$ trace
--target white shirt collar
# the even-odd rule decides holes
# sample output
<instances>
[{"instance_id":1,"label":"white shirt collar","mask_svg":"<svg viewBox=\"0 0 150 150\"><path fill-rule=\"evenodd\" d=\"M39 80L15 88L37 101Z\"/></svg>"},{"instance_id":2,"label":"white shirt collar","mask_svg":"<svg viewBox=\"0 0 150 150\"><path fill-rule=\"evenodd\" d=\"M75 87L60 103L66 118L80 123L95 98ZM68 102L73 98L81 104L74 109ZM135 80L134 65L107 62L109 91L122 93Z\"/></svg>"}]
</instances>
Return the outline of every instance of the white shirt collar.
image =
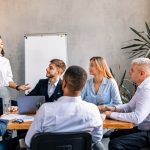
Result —
<instances>
[{"instance_id":1,"label":"white shirt collar","mask_svg":"<svg viewBox=\"0 0 150 150\"><path fill-rule=\"evenodd\" d=\"M145 83L150 82L150 76L144 80L138 87L138 88L142 88L145 84Z\"/></svg>"},{"instance_id":2,"label":"white shirt collar","mask_svg":"<svg viewBox=\"0 0 150 150\"><path fill-rule=\"evenodd\" d=\"M59 81L59 79L52 85L56 86L57 86L57 85ZM53 84L51 84L50 79L48 83L51 85Z\"/></svg>"},{"instance_id":3,"label":"white shirt collar","mask_svg":"<svg viewBox=\"0 0 150 150\"><path fill-rule=\"evenodd\" d=\"M70 96L64 96L60 97L57 101L61 101L70 102L77 102L82 101L81 96L72 97Z\"/></svg>"}]
</instances>

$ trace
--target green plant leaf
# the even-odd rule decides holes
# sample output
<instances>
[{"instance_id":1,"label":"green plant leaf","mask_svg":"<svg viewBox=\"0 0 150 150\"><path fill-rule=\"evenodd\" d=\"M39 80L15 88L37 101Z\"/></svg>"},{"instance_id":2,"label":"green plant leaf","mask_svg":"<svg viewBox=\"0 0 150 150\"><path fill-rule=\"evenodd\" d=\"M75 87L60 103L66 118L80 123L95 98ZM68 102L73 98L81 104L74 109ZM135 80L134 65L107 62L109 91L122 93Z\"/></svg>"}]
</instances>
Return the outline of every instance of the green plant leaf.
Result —
<instances>
[{"instance_id":1,"label":"green plant leaf","mask_svg":"<svg viewBox=\"0 0 150 150\"><path fill-rule=\"evenodd\" d=\"M143 44L138 48L141 49L145 46L148 44L147 43Z\"/></svg>"},{"instance_id":2,"label":"green plant leaf","mask_svg":"<svg viewBox=\"0 0 150 150\"><path fill-rule=\"evenodd\" d=\"M147 48L144 48L140 49L132 49L132 52L131 50L129 51L124 52L124 53L133 54L139 52L144 53L142 52L147 52L148 49Z\"/></svg>"},{"instance_id":3,"label":"green plant leaf","mask_svg":"<svg viewBox=\"0 0 150 150\"><path fill-rule=\"evenodd\" d=\"M139 43L141 44L143 43L147 44L148 47L150 47L150 44L144 41L143 41L141 42ZM136 42L137 42L137 41L136 40Z\"/></svg>"},{"instance_id":4,"label":"green plant leaf","mask_svg":"<svg viewBox=\"0 0 150 150\"><path fill-rule=\"evenodd\" d=\"M139 39L133 39L134 41L143 42L145 42Z\"/></svg>"},{"instance_id":5,"label":"green plant leaf","mask_svg":"<svg viewBox=\"0 0 150 150\"><path fill-rule=\"evenodd\" d=\"M140 56L144 56L144 54L141 54L141 52L138 52L134 54L129 57L130 58L132 58L139 55L140 54L142 55Z\"/></svg>"},{"instance_id":6,"label":"green plant leaf","mask_svg":"<svg viewBox=\"0 0 150 150\"><path fill-rule=\"evenodd\" d=\"M145 49L136 51L136 49L131 51L125 52L126 53L127 53L131 55L139 53L142 53L146 54L147 52L147 50ZM139 52L139 51L140 51L141 52Z\"/></svg>"},{"instance_id":7,"label":"green plant leaf","mask_svg":"<svg viewBox=\"0 0 150 150\"><path fill-rule=\"evenodd\" d=\"M119 86L119 90L123 84L125 77L126 74L126 70L125 70L121 79L120 85Z\"/></svg>"},{"instance_id":8,"label":"green plant leaf","mask_svg":"<svg viewBox=\"0 0 150 150\"><path fill-rule=\"evenodd\" d=\"M139 57L137 58L144 57L146 58L146 54L142 54L137 56Z\"/></svg>"},{"instance_id":9,"label":"green plant leaf","mask_svg":"<svg viewBox=\"0 0 150 150\"><path fill-rule=\"evenodd\" d=\"M147 50L145 51L149 50L150 47L146 44L140 44L142 45L135 49L130 50L133 51L140 51Z\"/></svg>"},{"instance_id":10,"label":"green plant leaf","mask_svg":"<svg viewBox=\"0 0 150 150\"><path fill-rule=\"evenodd\" d=\"M128 103L130 99L126 98L125 96L121 95L121 97L123 104Z\"/></svg>"},{"instance_id":11,"label":"green plant leaf","mask_svg":"<svg viewBox=\"0 0 150 150\"><path fill-rule=\"evenodd\" d=\"M126 95L126 98L127 96L130 100L132 98L132 94L131 93L128 89L128 88L123 85L122 84L122 89L121 89L123 93L121 94Z\"/></svg>"},{"instance_id":12,"label":"green plant leaf","mask_svg":"<svg viewBox=\"0 0 150 150\"><path fill-rule=\"evenodd\" d=\"M141 44L131 44L133 45L126 46L121 48L121 49L125 49L133 47L141 46ZM143 44L142 43L142 45L143 45Z\"/></svg>"},{"instance_id":13,"label":"green plant leaf","mask_svg":"<svg viewBox=\"0 0 150 150\"><path fill-rule=\"evenodd\" d=\"M145 32L144 32L146 36L147 34L148 39L150 39L150 35L149 35Z\"/></svg>"},{"instance_id":14,"label":"green plant leaf","mask_svg":"<svg viewBox=\"0 0 150 150\"><path fill-rule=\"evenodd\" d=\"M110 71L113 77L115 78L115 76L111 68L110 67Z\"/></svg>"},{"instance_id":15,"label":"green plant leaf","mask_svg":"<svg viewBox=\"0 0 150 150\"><path fill-rule=\"evenodd\" d=\"M140 48L136 49L132 49L133 53L138 51L139 52L140 50L141 53L147 51L147 48L138 49Z\"/></svg>"},{"instance_id":16,"label":"green plant leaf","mask_svg":"<svg viewBox=\"0 0 150 150\"><path fill-rule=\"evenodd\" d=\"M148 57L150 53L150 49L149 49L146 54L145 57Z\"/></svg>"},{"instance_id":17,"label":"green plant leaf","mask_svg":"<svg viewBox=\"0 0 150 150\"><path fill-rule=\"evenodd\" d=\"M147 33L148 38L150 39L150 29L147 23L148 22L145 22Z\"/></svg>"},{"instance_id":18,"label":"green plant leaf","mask_svg":"<svg viewBox=\"0 0 150 150\"><path fill-rule=\"evenodd\" d=\"M143 36L137 31L131 27L130 28L131 30L141 38L145 41L150 44L150 42Z\"/></svg>"}]
</instances>

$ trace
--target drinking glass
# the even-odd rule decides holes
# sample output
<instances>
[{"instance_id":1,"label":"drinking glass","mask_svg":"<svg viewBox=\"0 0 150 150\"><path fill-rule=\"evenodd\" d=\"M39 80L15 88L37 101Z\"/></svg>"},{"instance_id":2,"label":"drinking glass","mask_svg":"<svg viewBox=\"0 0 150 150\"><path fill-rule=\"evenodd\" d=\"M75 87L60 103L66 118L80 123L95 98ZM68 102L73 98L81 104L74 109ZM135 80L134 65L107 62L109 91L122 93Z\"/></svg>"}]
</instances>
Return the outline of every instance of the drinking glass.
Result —
<instances>
[{"instance_id":1,"label":"drinking glass","mask_svg":"<svg viewBox=\"0 0 150 150\"><path fill-rule=\"evenodd\" d=\"M2 106L4 106L3 110L3 114L8 114L10 112L11 102L9 101L8 103L4 103L4 105Z\"/></svg>"}]
</instances>

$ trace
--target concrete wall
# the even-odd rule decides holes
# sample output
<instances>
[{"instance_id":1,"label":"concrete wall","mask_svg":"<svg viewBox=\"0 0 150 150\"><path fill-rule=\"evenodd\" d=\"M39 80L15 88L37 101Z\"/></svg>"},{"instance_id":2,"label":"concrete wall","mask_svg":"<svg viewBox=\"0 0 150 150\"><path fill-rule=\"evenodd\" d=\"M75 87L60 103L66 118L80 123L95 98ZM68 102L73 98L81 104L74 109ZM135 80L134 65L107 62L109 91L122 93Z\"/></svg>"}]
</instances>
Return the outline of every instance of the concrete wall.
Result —
<instances>
[{"instance_id":1,"label":"concrete wall","mask_svg":"<svg viewBox=\"0 0 150 150\"><path fill-rule=\"evenodd\" d=\"M24 34L33 33L45 33L66 32L68 35L68 47L69 65L75 64L80 65L88 69L88 63L89 58L93 56L98 55L105 57L117 76L121 76L124 70L128 67L130 60L127 60L128 56L124 54L121 48L124 42L135 36L129 29L129 25L139 30L143 30L145 27L144 22L146 21L150 23L149 13L150 5L150 1L148 0L79 0L0 0L0 35L2 35L4 42L6 51L6 55L10 60L14 76L14 80L18 83L24 83ZM10 92L12 92L12 97L15 98L17 92L14 90Z\"/></svg>"}]
</instances>

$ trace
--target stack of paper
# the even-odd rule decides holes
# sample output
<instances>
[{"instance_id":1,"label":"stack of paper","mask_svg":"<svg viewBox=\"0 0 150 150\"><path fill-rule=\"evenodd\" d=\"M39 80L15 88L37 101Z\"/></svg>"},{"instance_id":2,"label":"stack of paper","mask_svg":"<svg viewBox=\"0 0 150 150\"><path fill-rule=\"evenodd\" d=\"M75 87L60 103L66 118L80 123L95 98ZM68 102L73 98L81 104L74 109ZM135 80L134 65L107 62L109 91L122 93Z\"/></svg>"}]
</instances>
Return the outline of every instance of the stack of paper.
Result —
<instances>
[{"instance_id":1,"label":"stack of paper","mask_svg":"<svg viewBox=\"0 0 150 150\"><path fill-rule=\"evenodd\" d=\"M20 119L24 121L25 122L29 121L33 121L34 120L34 116L25 115L15 114L5 114L1 116L1 119L11 120L15 120Z\"/></svg>"}]
</instances>

